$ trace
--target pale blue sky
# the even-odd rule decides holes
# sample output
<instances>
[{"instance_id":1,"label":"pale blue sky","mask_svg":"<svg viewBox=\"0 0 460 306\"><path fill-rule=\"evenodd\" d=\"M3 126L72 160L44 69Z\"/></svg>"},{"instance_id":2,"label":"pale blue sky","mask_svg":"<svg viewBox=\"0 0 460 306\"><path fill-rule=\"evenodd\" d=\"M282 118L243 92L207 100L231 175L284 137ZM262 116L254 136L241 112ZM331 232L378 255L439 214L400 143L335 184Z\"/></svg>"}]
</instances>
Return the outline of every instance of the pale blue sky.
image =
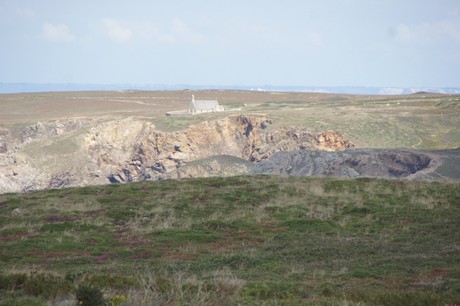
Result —
<instances>
[{"instance_id":1,"label":"pale blue sky","mask_svg":"<svg viewBox=\"0 0 460 306\"><path fill-rule=\"evenodd\" d=\"M425 87L460 87L460 0L268 0L264 1L246 0L207 1L203 0L131 0L127 1L107 0L0 0L0 82L63 83L105 83L221 85L374 86Z\"/></svg>"}]
</instances>

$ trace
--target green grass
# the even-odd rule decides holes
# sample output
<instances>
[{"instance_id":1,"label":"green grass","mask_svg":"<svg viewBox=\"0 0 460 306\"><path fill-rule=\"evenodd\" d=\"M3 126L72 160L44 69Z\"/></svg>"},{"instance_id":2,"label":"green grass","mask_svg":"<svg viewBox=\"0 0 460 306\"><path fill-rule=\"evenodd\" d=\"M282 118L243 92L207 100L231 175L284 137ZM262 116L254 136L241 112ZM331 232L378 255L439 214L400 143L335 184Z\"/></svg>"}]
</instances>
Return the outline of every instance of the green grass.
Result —
<instances>
[{"instance_id":1,"label":"green grass","mask_svg":"<svg viewBox=\"0 0 460 306\"><path fill-rule=\"evenodd\" d=\"M434 149L455 148L459 146L459 127L458 120L460 103L456 96L428 96L424 98L409 95L404 97L351 96L345 97L338 96L309 101L271 101L252 108L251 111L262 111L268 114L276 126L287 126L292 125L303 126L319 131L330 130L339 131L359 147L386 148L399 148Z\"/></svg>"},{"instance_id":2,"label":"green grass","mask_svg":"<svg viewBox=\"0 0 460 306\"><path fill-rule=\"evenodd\" d=\"M0 305L41 305L74 299L78 287L96 288L104 293L106 301L120 301L128 305L154 304L233 305L440 305L460 303L460 267L458 254L460 237L460 184L368 179L348 180L274 177L270 176L237 177L148 182L0 195Z\"/></svg>"},{"instance_id":3,"label":"green grass","mask_svg":"<svg viewBox=\"0 0 460 306\"><path fill-rule=\"evenodd\" d=\"M229 115L228 111L221 113L207 113L201 114L190 116L191 115L173 116L163 116L154 118L153 121L157 130L165 132L174 132L186 129L191 125L200 123L207 120L211 120L224 117Z\"/></svg>"}]
</instances>

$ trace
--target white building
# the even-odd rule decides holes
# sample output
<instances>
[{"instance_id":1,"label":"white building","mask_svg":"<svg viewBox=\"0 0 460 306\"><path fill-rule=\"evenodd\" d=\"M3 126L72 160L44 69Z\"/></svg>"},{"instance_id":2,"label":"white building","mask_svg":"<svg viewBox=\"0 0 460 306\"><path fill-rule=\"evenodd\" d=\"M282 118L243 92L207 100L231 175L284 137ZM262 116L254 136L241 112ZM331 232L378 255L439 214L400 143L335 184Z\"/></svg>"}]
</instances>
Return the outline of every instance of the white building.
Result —
<instances>
[{"instance_id":1,"label":"white building","mask_svg":"<svg viewBox=\"0 0 460 306\"><path fill-rule=\"evenodd\" d=\"M207 113L212 112L220 112L224 111L224 107L220 105L219 104L217 100L195 100L194 95L192 95L192 99L190 103L188 113L191 114Z\"/></svg>"}]
</instances>

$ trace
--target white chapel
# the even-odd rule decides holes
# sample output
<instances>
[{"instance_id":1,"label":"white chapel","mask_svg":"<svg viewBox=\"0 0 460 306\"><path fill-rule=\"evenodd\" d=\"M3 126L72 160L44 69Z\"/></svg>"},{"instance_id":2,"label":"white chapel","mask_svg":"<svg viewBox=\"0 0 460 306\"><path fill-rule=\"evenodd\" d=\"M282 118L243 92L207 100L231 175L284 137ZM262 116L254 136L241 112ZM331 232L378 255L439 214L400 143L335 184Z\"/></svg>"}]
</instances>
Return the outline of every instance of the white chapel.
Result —
<instances>
[{"instance_id":1,"label":"white chapel","mask_svg":"<svg viewBox=\"0 0 460 306\"><path fill-rule=\"evenodd\" d=\"M194 94L193 96L192 94L192 99L189 105L188 113L191 114L207 113L212 112L220 112L224 111L224 107L220 105L219 104L217 100L195 100Z\"/></svg>"}]
</instances>

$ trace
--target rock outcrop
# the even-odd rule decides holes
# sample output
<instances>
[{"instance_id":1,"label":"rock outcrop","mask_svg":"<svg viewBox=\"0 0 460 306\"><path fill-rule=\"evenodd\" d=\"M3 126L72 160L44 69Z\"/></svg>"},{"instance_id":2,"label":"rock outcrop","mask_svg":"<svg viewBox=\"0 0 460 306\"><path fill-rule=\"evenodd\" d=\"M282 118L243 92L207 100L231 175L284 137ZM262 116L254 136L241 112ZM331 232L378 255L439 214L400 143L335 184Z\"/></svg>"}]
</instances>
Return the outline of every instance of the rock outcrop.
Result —
<instances>
[{"instance_id":1,"label":"rock outcrop","mask_svg":"<svg viewBox=\"0 0 460 306\"><path fill-rule=\"evenodd\" d=\"M67 120L61 120L46 122L37 122L36 124L29 126L22 130L20 137L20 144L26 144L35 141L49 138L80 129L88 125L92 121L84 119L71 119Z\"/></svg>"},{"instance_id":2,"label":"rock outcrop","mask_svg":"<svg viewBox=\"0 0 460 306\"><path fill-rule=\"evenodd\" d=\"M128 118L120 120L92 121L79 119L38 123L19 131L12 131L4 128L0 129L0 193L25 191L41 189L138 181L150 179L176 179L192 177L223 176L261 173L308 176L414 178L444 180L459 180L460 150L429 151L368 149L354 149L354 145L343 136L333 131L314 132L302 127L276 127L270 119L263 115L233 115L224 118L195 124L181 131L167 132L158 130L152 122L146 119Z\"/></svg>"},{"instance_id":3,"label":"rock outcrop","mask_svg":"<svg viewBox=\"0 0 460 306\"><path fill-rule=\"evenodd\" d=\"M277 151L290 151L295 149L336 151L354 147L352 143L339 134L331 131L318 133L310 131L303 127L289 127L273 128L272 121L263 115L233 115L221 119L201 122L181 131L173 132L159 131L152 122L144 119L128 118L120 120L96 121L77 119L37 123L25 128L14 137L8 129L0 129L0 192L13 192L49 188L59 188L71 186L137 181L148 179L177 178L198 176L243 174L251 168L248 162L255 163L268 158ZM232 166L225 162L230 157L235 158ZM191 161L203 160L185 168ZM213 156L222 156L210 160Z\"/></svg>"},{"instance_id":4,"label":"rock outcrop","mask_svg":"<svg viewBox=\"0 0 460 306\"><path fill-rule=\"evenodd\" d=\"M291 152L279 152L273 155L267 160L260 162L249 172L255 174L274 174L298 176L321 176L344 177L368 177L395 178L408 177L420 171L429 167L432 161L431 157L425 154L412 152L408 150L361 149L352 149L339 152L311 151L296 150Z\"/></svg>"},{"instance_id":5,"label":"rock outcrop","mask_svg":"<svg viewBox=\"0 0 460 306\"><path fill-rule=\"evenodd\" d=\"M0 129L0 154L6 154L8 150L8 144L11 137L10 135L10 131L6 129Z\"/></svg>"},{"instance_id":6,"label":"rock outcrop","mask_svg":"<svg viewBox=\"0 0 460 306\"><path fill-rule=\"evenodd\" d=\"M239 115L211 121L207 121L191 126L184 131L167 133L156 130L154 124L126 121L110 122L91 130L86 139L86 146L88 154L101 168L111 182L125 182L162 177L166 173L175 171L191 161L218 155L225 155L232 156L255 162L268 158L275 152L286 150L303 149L322 149L334 151L354 147L354 145L339 134L333 132L313 133L302 127L284 128L272 130L268 128L271 121L264 116L247 116Z\"/></svg>"}]
</instances>

